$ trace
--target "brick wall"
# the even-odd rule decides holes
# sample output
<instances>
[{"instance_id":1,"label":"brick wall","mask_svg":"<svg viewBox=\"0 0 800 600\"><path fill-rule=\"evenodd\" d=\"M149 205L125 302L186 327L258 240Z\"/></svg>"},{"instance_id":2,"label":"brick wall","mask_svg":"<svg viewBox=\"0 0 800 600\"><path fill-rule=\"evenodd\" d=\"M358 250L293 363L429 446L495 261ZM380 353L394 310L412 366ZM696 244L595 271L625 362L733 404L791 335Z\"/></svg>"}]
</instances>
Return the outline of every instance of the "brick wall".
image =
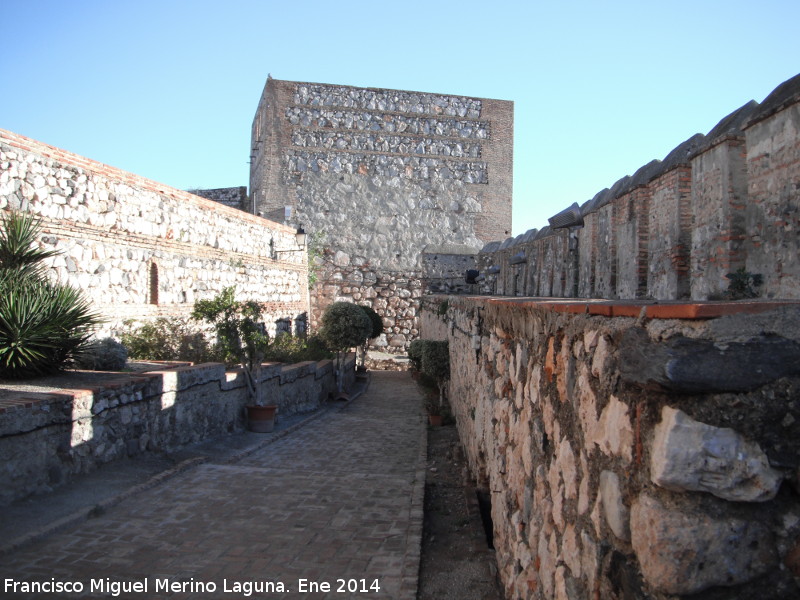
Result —
<instances>
[{"instance_id":1,"label":"brick wall","mask_svg":"<svg viewBox=\"0 0 800 600\"><path fill-rule=\"evenodd\" d=\"M740 268L763 277L764 284L756 290L764 298L800 298L800 244L797 232L800 228L800 75L782 84L760 104L753 100L722 119L707 135L696 134L671 151L663 160L650 161L630 177L626 176L581 206L584 225L573 234L572 248L563 249L569 237L568 231L533 230L498 244L490 243L482 251L477 263L486 266L483 291L507 295L571 297L577 285L577 297L665 300L688 299L703 300L724 298L732 281L726 276ZM525 290L511 283L520 269L509 261L521 252L528 257ZM501 268L498 273L488 273L489 265Z\"/></svg>"}]
</instances>

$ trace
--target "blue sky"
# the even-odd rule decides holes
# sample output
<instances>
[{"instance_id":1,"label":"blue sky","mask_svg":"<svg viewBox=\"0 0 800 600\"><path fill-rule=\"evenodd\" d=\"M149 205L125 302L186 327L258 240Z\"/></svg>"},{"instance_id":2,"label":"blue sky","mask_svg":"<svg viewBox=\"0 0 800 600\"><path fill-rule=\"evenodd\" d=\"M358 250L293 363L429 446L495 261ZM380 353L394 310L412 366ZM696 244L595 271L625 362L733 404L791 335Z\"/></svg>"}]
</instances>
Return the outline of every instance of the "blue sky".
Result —
<instances>
[{"instance_id":1,"label":"blue sky","mask_svg":"<svg viewBox=\"0 0 800 600\"><path fill-rule=\"evenodd\" d=\"M0 0L0 127L182 189L247 185L250 125L268 73L279 79L434 92L511 100L515 101L514 234L547 224L547 219L575 201L580 203L697 133L707 133L721 118L752 99L760 101L780 83L800 72L800 1L788 0L737 1L696 0L663 2L515 1L360 2L345 0L323 2L126 0L102 1Z\"/></svg>"}]
</instances>

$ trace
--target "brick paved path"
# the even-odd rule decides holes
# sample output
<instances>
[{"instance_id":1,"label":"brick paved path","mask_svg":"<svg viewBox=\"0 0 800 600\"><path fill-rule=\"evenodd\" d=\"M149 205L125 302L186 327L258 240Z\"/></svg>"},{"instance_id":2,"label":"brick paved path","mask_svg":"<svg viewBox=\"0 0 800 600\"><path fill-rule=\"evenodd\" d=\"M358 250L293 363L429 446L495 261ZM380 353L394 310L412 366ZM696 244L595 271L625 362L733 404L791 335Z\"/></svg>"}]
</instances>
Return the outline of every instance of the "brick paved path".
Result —
<instances>
[{"instance_id":1,"label":"brick paved path","mask_svg":"<svg viewBox=\"0 0 800 600\"><path fill-rule=\"evenodd\" d=\"M17 598L278 598L346 598L414 600L416 590L422 522L422 501L425 467L425 428L417 386L405 372L374 372L369 391L344 409L332 411L291 434L232 464L203 463L157 487L134 495L101 515L0 558L0 597ZM9 591L5 578L24 581L82 582L83 593L32 594ZM287 592L255 593L250 582L282 582ZM301 593L299 579L331 584L330 592ZM147 583L147 591L112 594L121 582ZM163 585L184 582L185 593L164 592ZM91 581L107 580L105 591L91 593Z\"/></svg>"}]
</instances>

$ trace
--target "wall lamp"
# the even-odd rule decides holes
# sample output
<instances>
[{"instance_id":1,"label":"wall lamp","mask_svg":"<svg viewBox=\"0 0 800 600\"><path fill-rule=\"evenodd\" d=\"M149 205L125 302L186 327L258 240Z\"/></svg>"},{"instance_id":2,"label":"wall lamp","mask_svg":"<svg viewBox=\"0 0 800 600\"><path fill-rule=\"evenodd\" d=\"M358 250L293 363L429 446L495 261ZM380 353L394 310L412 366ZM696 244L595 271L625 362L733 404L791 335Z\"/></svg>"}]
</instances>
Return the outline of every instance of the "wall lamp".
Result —
<instances>
[{"instance_id":1,"label":"wall lamp","mask_svg":"<svg viewBox=\"0 0 800 600\"><path fill-rule=\"evenodd\" d=\"M274 249L274 239L270 239L270 244L271 254L274 256L280 253L303 251L306 248L307 235L301 224L295 233L295 237L297 248L293 249L279 250Z\"/></svg>"}]
</instances>

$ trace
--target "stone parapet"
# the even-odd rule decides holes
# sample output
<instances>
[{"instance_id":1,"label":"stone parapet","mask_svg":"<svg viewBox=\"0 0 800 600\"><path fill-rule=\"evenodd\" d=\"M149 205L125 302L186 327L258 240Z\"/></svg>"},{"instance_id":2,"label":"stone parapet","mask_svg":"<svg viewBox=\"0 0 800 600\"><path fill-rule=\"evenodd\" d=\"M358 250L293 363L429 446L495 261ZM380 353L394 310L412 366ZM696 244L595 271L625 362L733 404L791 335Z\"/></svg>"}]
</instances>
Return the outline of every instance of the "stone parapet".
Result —
<instances>
[{"instance_id":1,"label":"stone parapet","mask_svg":"<svg viewBox=\"0 0 800 600\"><path fill-rule=\"evenodd\" d=\"M422 299L421 338L449 340L451 371L448 395L473 476L490 497L495 549L501 578L509 599L680 597L713 593L715 598L790 597L800 595L800 405L800 302L676 303L584 301L550 299L435 296Z\"/></svg>"},{"instance_id":2,"label":"stone parapet","mask_svg":"<svg viewBox=\"0 0 800 600\"><path fill-rule=\"evenodd\" d=\"M138 374L108 373L72 373L66 386L48 391L32 391L30 386L5 382L0 391L0 504L63 484L76 474L88 472L107 462L148 452L166 452L213 437L243 431L246 425L244 407L247 403L247 387L241 370L226 370L223 364L209 363ZM262 391L266 403L278 405L278 418L317 410L336 388L334 369L330 360L292 365L266 364L261 371ZM355 357L348 357L347 386L353 382Z\"/></svg>"}]
</instances>

